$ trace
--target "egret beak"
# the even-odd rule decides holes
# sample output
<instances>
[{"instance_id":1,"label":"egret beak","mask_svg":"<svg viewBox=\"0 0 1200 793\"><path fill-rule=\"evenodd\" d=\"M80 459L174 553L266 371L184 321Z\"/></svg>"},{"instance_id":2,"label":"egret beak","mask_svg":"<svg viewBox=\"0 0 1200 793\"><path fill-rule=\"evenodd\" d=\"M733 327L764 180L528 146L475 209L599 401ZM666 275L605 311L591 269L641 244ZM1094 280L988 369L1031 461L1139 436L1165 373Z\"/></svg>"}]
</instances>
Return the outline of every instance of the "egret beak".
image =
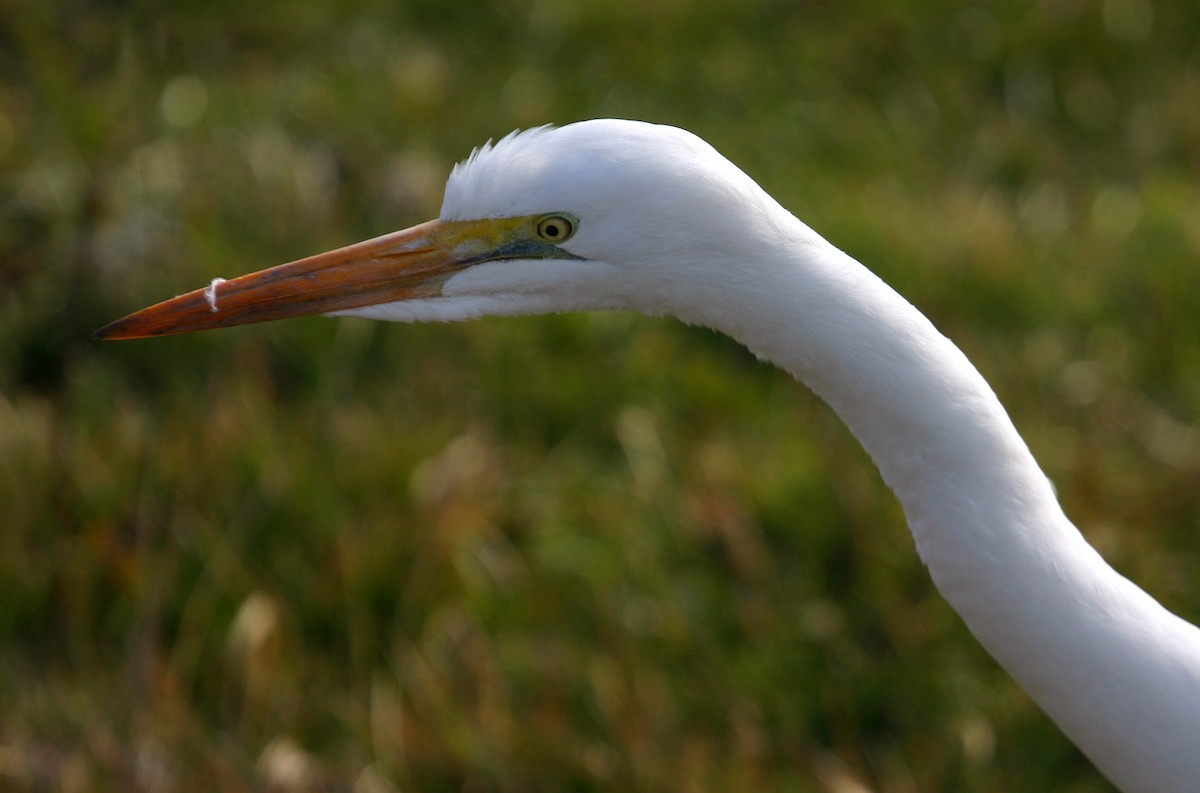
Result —
<instances>
[{"instance_id":1,"label":"egret beak","mask_svg":"<svg viewBox=\"0 0 1200 793\"><path fill-rule=\"evenodd\" d=\"M127 339L183 333L337 311L396 301L438 296L446 279L465 268L489 260L557 255L528 237L529 217L463 221L431 221L408 229L228 280L215 279L210 285L145 308L101 328L93 335L98 339Z\"/></svg>"}]
</instances>

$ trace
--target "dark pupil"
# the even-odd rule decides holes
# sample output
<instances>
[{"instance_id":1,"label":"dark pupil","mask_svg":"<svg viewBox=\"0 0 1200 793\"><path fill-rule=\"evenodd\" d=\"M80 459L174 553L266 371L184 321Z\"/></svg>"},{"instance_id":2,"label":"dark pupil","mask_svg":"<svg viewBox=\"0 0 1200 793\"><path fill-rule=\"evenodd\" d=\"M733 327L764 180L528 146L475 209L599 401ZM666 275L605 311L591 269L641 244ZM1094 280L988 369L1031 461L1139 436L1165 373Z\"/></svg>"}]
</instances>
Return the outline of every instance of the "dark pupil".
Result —
<instances>
[{"instance_id":1,"label":"dark pupil","mask_svg":"<svg viewBox=\"0 0 1200 793\"><path fill-rule=\"evenodd\" d=\"M560 235L560 231L559 226L555 223L549 223L544 227L544 232L547 237L555 238Z\"/></svg>"}]
</instances>

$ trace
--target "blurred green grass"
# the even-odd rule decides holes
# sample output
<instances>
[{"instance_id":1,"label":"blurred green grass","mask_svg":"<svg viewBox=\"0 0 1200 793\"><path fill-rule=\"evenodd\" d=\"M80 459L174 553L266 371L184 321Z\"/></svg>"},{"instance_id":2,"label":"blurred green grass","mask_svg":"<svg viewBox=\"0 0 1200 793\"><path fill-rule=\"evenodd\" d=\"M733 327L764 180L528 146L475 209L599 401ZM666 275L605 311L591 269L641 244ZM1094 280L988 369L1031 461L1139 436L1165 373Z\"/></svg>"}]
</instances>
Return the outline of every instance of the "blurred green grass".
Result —
<instances>
[{"instance_id":1,"label":"blurred green grass","mask_svg":"<svg viewBox=\"0 0 1200 793\"><path fill-rule=\"evenodd\" d=\"M980 649L927 581L895 504L855 442L815 397L720 336L667 321L620 315L545 317L424 328L312 319L148 342L95 345L90 331L129 310L206 282L382 233L436 215L444 175L473 146L518 127L601 115L680 124L710 140L813 226L886 277L961 344L1001 394L1080 527L1111 561L1183 616L1200 620L1200 325L1200 40L1200 8L1189 2L1043 0L1036 4L701 2L437 2L101 4L8 0L0 17L0 774L0 786L34 790L848 790L1097 791L1110 789Z\"/></svg>"}]
</instances>

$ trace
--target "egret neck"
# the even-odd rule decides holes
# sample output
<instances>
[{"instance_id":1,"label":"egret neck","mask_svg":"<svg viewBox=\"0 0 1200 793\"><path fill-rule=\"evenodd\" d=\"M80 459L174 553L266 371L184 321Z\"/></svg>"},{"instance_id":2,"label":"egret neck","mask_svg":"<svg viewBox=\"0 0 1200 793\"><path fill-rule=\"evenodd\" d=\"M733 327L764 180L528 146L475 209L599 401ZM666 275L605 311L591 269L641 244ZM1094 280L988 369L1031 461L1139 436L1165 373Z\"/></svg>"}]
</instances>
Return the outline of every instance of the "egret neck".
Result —
<instances>
[{"instance_id":1,"label":"egret neck","mask_svg":"<svg viewBox=\"0 0 1200 793\"><path fill-rule=\"evenodd\" d=\"M863 445L902 504L919 553L938 588L985 647L1099 768L1126 791L1195 791L1200 782L1200 630L1170 612L1106 563L1062 512L1053 489L986 381L958 348L922 314L869 270L789 216L779 218L780 238L764 244L754 264L754 278L744 278L737 262L714 262L711 271L731 276L709 286L721 299L691 300L675 310L683 319L723 331L802 381L833 408Z\"/></svg>"}]
</instances>

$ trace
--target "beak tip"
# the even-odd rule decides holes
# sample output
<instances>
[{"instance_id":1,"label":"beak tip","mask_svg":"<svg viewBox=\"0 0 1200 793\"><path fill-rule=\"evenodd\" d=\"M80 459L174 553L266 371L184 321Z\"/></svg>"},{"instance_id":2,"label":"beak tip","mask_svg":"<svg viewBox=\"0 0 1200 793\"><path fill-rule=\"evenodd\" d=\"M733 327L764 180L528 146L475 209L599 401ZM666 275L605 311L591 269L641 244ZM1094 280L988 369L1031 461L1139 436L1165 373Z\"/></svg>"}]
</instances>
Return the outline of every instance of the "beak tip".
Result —
<instances>
[{"instance_id":1,"label":"beak tip","mask_svg":"<svg viewBox=\"0 0 1200 793\"><path fill-rule=\"evenodd\" d=\"M161 335L161 332L140 330L135 326L139 324L132 321L137 315L133 314L114 321L98 329L92 333L92 339L96 341L112 341L143 338L155 335Z\"/></svg>"},{"instance_id":2,"label":"beak tip","mask_svg":"<svg viewBox=\"0 0 1200 793\"><path fill-rule=\"evenodd\" d=\"M95 341L104 341L120 337L116 334L120 333L118 327L120 320L110 323L94 331L90 337Z\"/></svg>"},{"instance_id":3,"label":"beak tip","mask_svg":"<svg viewBox=\"0 0 1200 793\"><path fill-rule=\"evenodd\" d=\"M90 337L95 341L104 341L112 339L115 333L114 324L116 323L111 323L94 331Z\"/></svg>"}]
</instances>

